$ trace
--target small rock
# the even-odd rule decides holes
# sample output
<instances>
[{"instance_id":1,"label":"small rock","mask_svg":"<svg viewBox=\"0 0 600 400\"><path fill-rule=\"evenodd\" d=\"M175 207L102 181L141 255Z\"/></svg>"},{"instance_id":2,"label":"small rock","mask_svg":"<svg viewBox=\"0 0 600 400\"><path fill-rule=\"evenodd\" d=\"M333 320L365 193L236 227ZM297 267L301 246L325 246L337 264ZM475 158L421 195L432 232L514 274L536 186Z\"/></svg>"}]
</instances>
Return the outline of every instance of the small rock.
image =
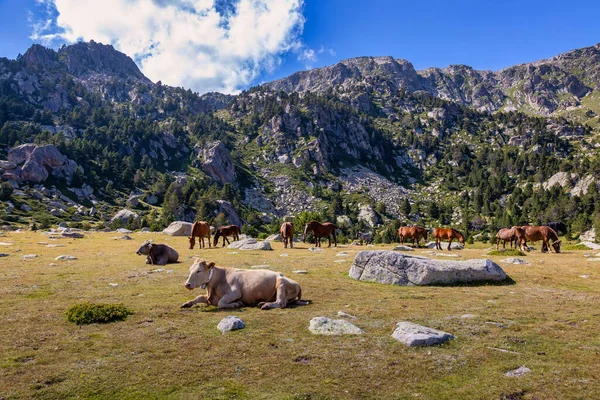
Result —
<instances>
[{"instance_id":1,"label":"small rock","mask_svg":"<svg viewBox=\"0 0 600 400\"><path fill-rule=\"evenodd\" d=\"M532 371L528 368L524 366L520 366L519 368L512 370L507 371L505 374L505 376L510 377L519 377L531 372Z\"/></svg>"},{"instance_id":2,"label":"small rock","mask_svg":"<svg viewBox=\"0 0 600 400\"><path fill-rule=\"evenodd\" d=\"M333 335L352 334L358 335L364 333L364 331L349 322L345 320L332 320L328 318L324 317L316 317L311 319L309 329L313 334Z\"/></svg>"},{"instance_id":3,"label":"small rock","mask_svg":"<svg viewBox=\"0 0 600 400\"><path fill-rule=\"evenodd\" d=\"M338 311L337 315L342 317L353 318L351 319L355 319L358 317L349 314L342 311Z\"/></svg>"},{"instance_id":4,"label":"small rock","mask_svg":"<svg viewBox=\"0 0 600 400\"><path fill-rule=\"evenodd\" d=\"M163 268L159 268L151 270L152 273L158 273L163 272L166 270Z\"/></svg>"},{"instance_id":5,"label":"small rock","mask_svg":"<svg viewBox=\"0 0 600 400\"><path fill-rule=\"evenodd\" d=\"M417 346L428 346L440 344L455 338L454 335L438 330L426 327L409 322L398 322L395 330L392 335L393 338L410 347Z\"/></svg>"},{"instance_id":6,"label":"small rock","mask_svg":"<svg viewBox=\"0 0 600 400\"><path fill-rule=\"evenodd\" d=\"M401 246L396 246L391 250L398 251L414 251L414 248L413 248L409 246L399 245Z\"/></svg>"},{"instance_id":7,"label":"small rock","mask_svg":"<svg viewBox=\"0 0 600 400\"><path fill-rule=\"evenodd\" d=\"M67 223L65 222L60 222L58 225L59 228L67 228L69 227Z\"/></svg>"},{"instance_id":8,"label":"small rock","mask_svg":"<svg viewBox=\"0 0 600 400\"><path fill-rule=\"evenodd\" d=\"M350 261L346 259L341 259L339 260L335 260L334 262L336 263L340 263Z\"/></svg>"},{"instance_id":9,"label":"small rock","mask_svg":"<svg viewBox=\"0 0 600 400\"><path fill-rule=\"evenodd\" d=\"M461 256L457 254L445 253L435 253L435 256L442 257L456 258L460 258Z\"/></svg>"},{"instance_id":10,"label":"small rock","mask_svg":"<svg viewBox=\"0 0 600 400\"><path fill-rule=\"evenodd\" d=\"M237 254L240 252L227 252L227 254Z\"/></svg>"},{"instance_id":11,"label":"small rock","mask_svg":"<svg viewBox=\"0 0 600 400\"><path fill-rule=\"evenodd\" d=\"M0 253L0 257L8 257L9 255L10 254L4 253Z\"/></svg>"},{"instance_id":12,"label":"small rock","mask_svg":"<svg viewBox=\"0 0 600 400\"><path fill-rule=\"evenodd\" d=\"M172 274L176 271L172 269L168 270L165 272L168 274Z\"/></svg>"},{"instance_id":13,"label":"small rock","mask_svg":"<svg viewBox=\"0 0 600 400\"><path fill-rule=\"evenodd\" d=\"M304 270L294 270L293 273L298 274L308 274L308 271Z\"/></svg>"},{"instance_id":14,"label":"small rock","mask_svg":"<svg viewBox=\"0 0 600 400\"><path fill-rule=\"evenodd\" d=\"M120 285L117 283L109 283L108 285L112 287L117 287Z\"/></svg>"},{"instance_id":15,"label":"small rock","mask_svg":"<svg viewBox=\"0 0 600 400\"><path fill-rule=\"evenodd\" d=\"M531 264L525 260L521 258L516 258L512 257L499 261L503 263L514 264Z\"/></svg>"},{"instance_id":16,"label":"small rock","mask_svg":"<svg viewBox=\"0 0 600 400\"><path fill-rule=\"evenodd\" d=\"M268 265L254 265L256 266L252 266L249 268L254 269L270 269L270 266Z\"/></svg>"},{"instance_id":17,"label":"small rock","mask_svg":"<svg viewBox=\"0 0 600 400\"><path fill-rule=\"evenodd\" d=\"M590 275L581 275L578 277L586 279L590 277Z\"/></svg>"},{"instance_id":18,"label":"small rock","mask_svg":"<svg viewBox=\"0 0 600 400\"><path fill-rule=\"evenodd\" d=\"M59 264L53 263L50 263L49 266L53 267L51 266L56 266Z\"/></svg>"},{"instance_id":19,"label":"small rock","mask_svg":"<svg viewBox=\"0 0 600 400\"><path fill-rule=\"evenodd\" d=\"M280 257L288 257L288 254L287 253L284 253L280 254Z\"/></svg>"},{"instance_id":20,"label":"small rock","mask_svg":"<svg viewBox=\"0 0 600 400\"><path fill-rule=\"evenodd\" d=\"M336 254L336 257L343 257L348 256L348 253L346 252L340 252Z\"/></svg>"},{"instance_id":21,"label":"small rock","mask_svg":"<svg viewBox=\"0 0 600 400\"><path fill-rule=\"evenodd\" d=\"M119 237L118 240L132 240L132 238L130 236L126 235Z\"/></svg>"},{"instance_id":22,"label":"small rock","mask_svg":"<svg viewBox=\"0 0 600 400\"><path fill-rule=\"evenodd\" d=\"M77 257L69 255L61 255L55 258L57 259L54 260L77 260Z\"/></svg>"},{"instance_id":23,"label":"small rock","mask_svg":"<svg viewBox=\"0 0 600 400\"><path fill-rule=\"evenodd\" d=\"M593 262L600 261L600 257L590 257L592 258L588 258L587 261L591 261Z\"/></svg>"},{"instance_id":24,"label":"small rock","mask_svg":"<svg viewBox=\"0 0 600 400\"><path fill-rule=\"evenodd\" d=\"M65 245L59 244L49 244L44 247L50 248L65 247Z\"/></svg>"},{"instance_id":25,"label":"small rock","mask_svg":"<svg viewBox=\"0 0 600 400\"><path fill-rule=\"evenodd\" d=\"M324 251L320 248L316 247L310 247L308 250L312 252L322 252Z\"/></svg>"},{"instance_id":26,"label":"small rock","mask_svg":"<svg viewBox=\"0 0 600 400\"><path fill-rule=\"evenodd\" d=\"M28 254L23 256L23 259L31 259L36 258L39 256L35 254Z\"/></svg>"},{"instance_id":27,"label":"small rock","mask_svg":"<svg viewBox=\"0 0 600 400\"><path fill-rule=\"evenodd\" d=\"M465 319L471 319L476 317L476 315L470 314L464 314L460 316L460 318Z\"/></svg>"},{"instance_id":28,"label":"small rock","mask_svg":"<svg viewBox=\"0 0 600 400\"><path fill-rule=\"evenodd\" d=\"M132 231L124 228L120 228L116 229L116 232L125 234L129 234L133 233Z\"/></svg>"},{"instance_id":29,"label":"small rock","mask_svg":"<svg viewBox=\"0 0 600 400\"><path fill-rule=\"evenodd\" d=\"M228 316L221 320L217 326L218 330L223 333L230 331L237 330L245 328L245 323L239 318L235 316Z\"/></svg>"}]
</instances>

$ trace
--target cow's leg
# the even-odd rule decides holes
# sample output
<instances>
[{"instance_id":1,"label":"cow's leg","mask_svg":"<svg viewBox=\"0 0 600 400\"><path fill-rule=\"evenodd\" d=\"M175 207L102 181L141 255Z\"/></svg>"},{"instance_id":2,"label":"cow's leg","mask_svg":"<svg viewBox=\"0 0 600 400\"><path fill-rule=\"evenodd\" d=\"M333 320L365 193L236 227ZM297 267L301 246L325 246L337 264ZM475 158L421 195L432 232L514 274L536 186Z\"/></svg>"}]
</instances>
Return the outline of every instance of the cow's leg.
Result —
<instances>
[{"instance_id":1,"label":"cow's leg","mask_svg":"<svg viewBox=\"0 0 600 400\"><path fill-rule=\"evenodd\" d=\"M225 294L218 302L218 308L224 309L233 308L237 308L245 306L241 301L235 301L241 298L241 291L233 289L230 293Z\"/></svg>"},{"instance_id":2,"label":"cow's leg","mask_svg":"<svg viewBox=\"0 0 600 400\"><path fill-rule=\"evenodd\" d=\"M153 264L153 260L151 255L148 254L147 257L146 264L150 264L151 265Z\"/></svg>"},{"instance_id":3,"label":"cow's leg","mask_svg":"<svg viewBox=\"0 0 600 400\"><path fill-rule=\"evenodd\" d=\"M277 288L276 301L274 302L262 302L257 305L263 310L267 310L273 308L285 308L287 305L287 298L286 294L287 291L285 285L278 279L279 284Z\"/></svg>"},{"instance_id":4,"label":"cow's leg","mask_svg":"<svg viewBox=\"0 0 600 400\"><path fill-rule=\"evenodd\" d=\"M202 303L209 304L208 302L208 298L204 295L200 295L194 299L186 302L180 307L183 308L189 308L193 306L195 304Z\"/></svg>"},{"instance_id":5,"label":"cow's leg","mask_svg":"<svg viewBox=\"0 0 600 400\"><path fill-rule=\"evenodd\" d=\"M155 265L158 265L163 266L167 264L168 260L168 255L164 254L163 254L158 257L157 257L155 261Z\"/></svg>"}]
</instances>

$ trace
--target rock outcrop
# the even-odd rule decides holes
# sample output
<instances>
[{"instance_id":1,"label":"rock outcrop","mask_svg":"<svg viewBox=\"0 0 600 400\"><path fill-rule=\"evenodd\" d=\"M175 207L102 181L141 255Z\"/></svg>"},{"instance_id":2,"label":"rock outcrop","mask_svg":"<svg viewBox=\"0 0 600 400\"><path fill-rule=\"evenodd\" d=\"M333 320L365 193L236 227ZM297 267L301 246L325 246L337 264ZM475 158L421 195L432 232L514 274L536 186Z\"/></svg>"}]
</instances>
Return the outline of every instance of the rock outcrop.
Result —
<instances>
[{"instance_id":1,"label":"rock outcrop","mask_svg":"<svg viewBox=\"0 0 600 400\"><path fill-rule=\"evenodd\" d=\"M192 223L181 221L174 221L166 228L162 232L170 236L191 236Z\"/></svg>"},{"instance_id":2,"label":"rock outcrop","mask_svg":"<svg viewBox=\"0 0 600 400\"><path fill-rule=\"evenodd\" d=\"M433 259L389 251L375 250L371 251L359 251L348 273L351 278L362 281L405 286L420 285L446 285L450 284L506 280L507 276L500 266L490 260L484 260L480 259L461 261Z\"/></svg>"},{"instance_id":3,"label":"rock outcrop","mask_svg":"<svg viewBox=\"0 0 600 400\"><path fill-rule=\"evenodd\" d=\"M222 141L217 141L207 145L203 148L197 150L202 169L215 180L223 184L233 182L235 179L235 169L229 151Z\"/></svg>"},{"instance_id":4,"label":"rock outcrop","mask_svg":"<svg viewBox=\"0 0 600 400\"><path fill-rule=\"evenodd\" d=\"M8 171L17 178L29 182L40 183L46 180L51 174L57 178L63 179L69 184L72 180L73 176L78 168L77 164L72 160L61 154L55 146L51 145L38 146L33 144L24 144L10 150L8 154L8 162L3 163L4 169Z\"/></svg>"},{"instance_id":5,"label":"rock outcrop","mask_svg":"<svg viewBox=\"0 0 600 400\"><path fill-rule=\"evenodd\" d=\"M111 218L110 223L112 224L116 222L120 223L121 226L126 226L132 219L134 222L139 224L140 220L140 216L136 213L130 210L126 209L122 209L116 214Z\"/></svg>"}]
</instances>

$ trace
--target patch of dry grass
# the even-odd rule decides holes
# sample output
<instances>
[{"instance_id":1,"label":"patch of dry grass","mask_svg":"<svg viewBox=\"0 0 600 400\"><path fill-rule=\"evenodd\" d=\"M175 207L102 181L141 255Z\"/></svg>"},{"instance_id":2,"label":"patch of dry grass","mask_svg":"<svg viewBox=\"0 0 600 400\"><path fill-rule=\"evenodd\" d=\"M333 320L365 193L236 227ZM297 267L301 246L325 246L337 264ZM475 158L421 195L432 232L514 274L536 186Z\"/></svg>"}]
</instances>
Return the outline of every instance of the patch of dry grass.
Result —
<instances>
[{"instance_id":1,"label":"patch of dry grass","mask_svg":"<svg viewBox=\"0 0 600 400\"><path fill-rule=\"evenodd\" d=\"M600 392L599 337L600 263L587 262L582 251L567 251L561 254L528 253L529 265L500 265L516 283L502 286L396 287L355 281L348 278L349 266L360 245L309 253L307 244L284 250L281 243L273 243L274 251L242 251L223 249L187 250L187 238L148 234L134 234L135 241L114 241L111 233L89 233L85 239L51 241L37 232L8 233L1 240L12 245L0 248L11 255L0 260L0 398L126 398L293 399L350 398L496 399L516 397L545 399L594 398ZM254 308L220 311L212 307L178 308L185 301L197 296L201 291L188 292L183 286L193 255L215 262L219 265L244 268L265 263L301 283L304 298L312 300L312 305L290 309L263 311ZM122 303L136 312L122 322L77 326L66 321L64 310L79 302ZM442 346L426 348L407 348L391 338L396 321L407 320L453 333L457 339ZM310 319L318 315L335 318L338 310L357 316L352 322L366 331L364 335L343 337L314 336L307 330ZM172 245L179 251L181 263L165 266L165 271L157 272L134 252L146 237ZM215 327L227 314L242 317L247 328L222 335ZM456 251L462 259L488 257L483 246ZM505 371L525 365L533 371L518 379L504 376ZM78 261L54 261L59 254L75 255ZM48 248L37 242L60 243L66 247ZM23 260L22 255L34 253L38 258ZM309 270L307 275L292 274L297 269ZM341 250L350 253L347 257L335 256ZM503 256L492 256L497 263Z\"/></svg>"}]
</instances>

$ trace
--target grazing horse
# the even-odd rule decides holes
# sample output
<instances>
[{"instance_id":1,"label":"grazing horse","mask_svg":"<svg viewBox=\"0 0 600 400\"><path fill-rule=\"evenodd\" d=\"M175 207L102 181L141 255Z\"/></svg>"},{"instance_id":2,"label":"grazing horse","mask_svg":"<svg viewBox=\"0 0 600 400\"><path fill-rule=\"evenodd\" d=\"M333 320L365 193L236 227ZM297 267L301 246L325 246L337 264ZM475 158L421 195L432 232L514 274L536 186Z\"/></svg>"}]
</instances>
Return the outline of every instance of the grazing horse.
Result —
<instances>
[{"instance_id":1,"label":"grazing horse","mask_svg":"<svg viewBox=\"0 0 600 400\"><path fill-rule=\"evenodd\" d=\"M191 231L191 235L189 238L190 245L189 249L193 249L195 244L195 237L198 237L199 248L205 248L204 238L207 237L208 239L208 244L209 248L211 247L210 234L210 226L207 222L201 221L196 221L193 225Z\"/></svg>"},{"instance_id":2,"label":"grazing horse","mask_svg":"<svg viewBox=\"0 0 600 400\"><path fill-rule=\"evenodd\" d=\"M567 227L565 223L561 222L549 222L546 224L544 224L554 230L557 234L558 235L565 235L567 232Z\"/></svg>"},{"instance_id":3,"label":"grazing horse","mask_svg":"<svg viewBox=\"0 0 600 400\"><path fill-rule=\"evenodd\" d=\"M521 248L527 251L530 251L529 247L526 246L526 241L530 241L534 242L542 239L543 243L541 251L544 252L548 252L551 244L556 253L560 253L560 247L561 241L555 231L551 228L547 226L522 226L524 233L524 237L521 241Z\"/></svg>"},{"instance_id":4,"label":"grazing horse","mask_svg":"<svg viewBox=\"0 0 600 400\"><path fill-rule=\"evenodd\" d=\"M356 239L360 240L360 244L362 247L364 241L367 245L372 243L373 237L374 236L370 233L368 233L358 232L356 238Z\"/></svg>"},{"instance_id":5,"label":"grazing horse","mask_svg":"<svg viewBox=\"0 0 600 400\"><path fill-rule=\"evenodd\" d=\"M423 227L417 226L405 226L398 229L399 240L402 246L404 239L411 239L414 247L416 239L416 246L420 248L419 241L422 236L424 241L428 240L427 239L427 229Z\"/></svg>"},{"instance_id":6,"label":"grazing horse","mask_svg":"<svg viewBox=\"0 0 600 400\"><path fill-rule=\"evenodd\" d=\"M290 248L293 248L294 226L295 225L291 222L285 222L281 225L280 230L280 234L282 238L284 244L284 248L288 248L287 247L289 241Z\"/></svg>"},{"instance_id":7,"label":"grazing horse","mask_svg":"<svg viewBox=\"0 0 600 400\"><path fill-rule=\"evenodd\" d=\"M330 222L326 222L322 224L318 221L312 220L305 225L304 236L304 242L306 242L306 237L308 233L312 231L315 238L315 247L321 247L321 238L326 237L329 239L329 247L331 247L331 236L333 236L334 243L334 247L337 247L336 229L340 229L337 226Z\"/></svg>"},{"instance_id":8,"label":"grazing horse","mask_svg":"<svg viewBox=\"0 0 600 400\"><path fill-rule=\"evenodd\" d=\"M513 242L515 242L515 249L518 245L518 238L515 227L509 228L503 228L498 231L496 235L497 239L496 244L498 250L500 241L503 241L503 248L505 248L506 242L510 242L511 249L513 247Z\"/></svg>"},{"instance_id":9,"label":"grazing horse","mask_svg":"<svg viewBox=\"0 0 600 400\"><path fill-rule=\"evenodd\" d=\"M241 229L236 225L230 225L217 228L215 231L213 244L216 248L219 238L222 237L223 239L223 248L225 245L225 241L227 241L227 244L231 244L227 238L228 236L232 236L234 241L239 240L239 234L241 234Z\"/></svg>"},{"instance_id":10,"label":"grazing horse","mask_svg":"<svg viewBox=\"0 0 600 400\"><path fill-rule=\"evenodd\" d=\"M436 245L436 249L442 250L441 244L441 240L446 238L449 242L447 250L451 251L451 244L453 239L457 239L460 244L464 246L464 235L457 230L453 228L435 228L433 234L435 239Z\"/></svg>"}]
</instances>

